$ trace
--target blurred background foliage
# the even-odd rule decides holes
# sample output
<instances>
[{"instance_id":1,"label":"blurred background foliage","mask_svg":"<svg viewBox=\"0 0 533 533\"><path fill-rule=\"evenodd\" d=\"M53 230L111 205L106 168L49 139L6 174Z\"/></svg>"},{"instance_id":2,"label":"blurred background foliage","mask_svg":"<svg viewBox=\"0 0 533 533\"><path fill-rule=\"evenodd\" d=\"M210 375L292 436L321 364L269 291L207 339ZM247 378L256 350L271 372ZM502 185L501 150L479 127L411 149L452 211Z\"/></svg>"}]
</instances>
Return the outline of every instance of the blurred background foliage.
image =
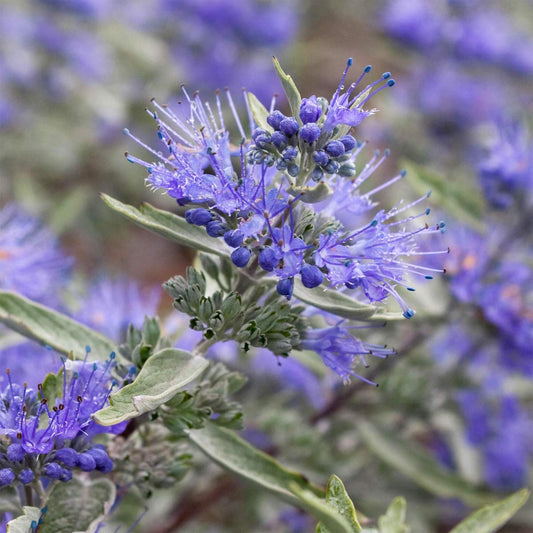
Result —
<instances>
[{"instance_id":1,"label":"blurred background foliage","mask_svg":"<svg viewBox=\"0 0 533 533\"><path fill-rule=\"evenodd\" d=\"M395 345L400 355L369 370L380 385L378 390L359 382L345 386L313 367L312 378L299 379L288 363L279 367L274 357L231 362L252 377L237 399L245 405L245 438L321 483L333 472L341 476L360 511L377 517L397 494L408 498L408 520L414 533L448 531L472 506L478 506L493 493L506 493L529 484L533 437L532 401L533 261L530 231L532 219L533 148L528 130L533 112L533 3L462 0L321 1L231 0L3 0L0 11L0 204L15 202L50 225L75 263L80 278L105 272L133 277L143 287L153 287L185 269L193 260L190 250L171 245L120 219L99 200L99 191L136 205L145 200L174 210L174 202L145 189L142 172L128 164L122 153L130 147L121 130L127 127L150 145L156 135L143 109L152 97L176 105L182 82L192 92L198 88L207 100L216 88L230 87L237 103L242 85L266 102L281 89L271 66L271 55L277 55L304 95L331 95L349 55L360 68L371 63L377 72L392 71L398 85L374 98L380 111L355 131L357 139L369 139L371 149L391 148L392 155L382 167L383 180L400 166L409 170L402 197L413 199L431 189L433 206L449 224L440 246L451 246L446 278L432 282L417 292L417 319L367 333L365 338ZM195 457L197 474L149 500L150 510L134 531L254 531L305 532L314 527L308 518ZM115 512L116 523L130 525L145 505L129 493ZM503 531L532 532L533 508L531 503ZM164 298L159 308L168 315L171 301Z\"/></svg>"}]
</instances>

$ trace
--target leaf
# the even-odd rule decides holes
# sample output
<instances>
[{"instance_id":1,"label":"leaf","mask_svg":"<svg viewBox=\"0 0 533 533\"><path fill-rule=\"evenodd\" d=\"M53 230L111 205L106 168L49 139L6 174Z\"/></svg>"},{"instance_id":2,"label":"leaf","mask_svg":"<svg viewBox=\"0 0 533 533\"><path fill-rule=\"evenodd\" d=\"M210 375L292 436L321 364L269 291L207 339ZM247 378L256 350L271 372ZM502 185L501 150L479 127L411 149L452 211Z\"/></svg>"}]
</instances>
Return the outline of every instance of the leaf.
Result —
<instances>
[{"instance_id":1,"label":"leaf","mask_svg":"<svg viewBox=\"0 0 533 533\"><path fill-rule=\"evenodd\" d=\"M325 290L321 287L310 289L304 287L300 280L295 278L294 283L294 296L300 300L306 303L323 310L341 317L356 320L378 321L391 320L406 320L400 313L383 313L378 306L363 303L351 298L346 295L335 290Z\"/></svg>"},{"instance_id":2,"label":"leaf","mask_svg":"<svg viewBox=\"0 0 533 533\"><path fill-rule=\"evenodd\" d=\"M31 533L33 529L32 527L32 523L37 524L41 516L41 511L39 508L27 506L23 506L23 515L16 518L7 523L6 533Z\"/></svg>"},{"instance_id":3,"label":"leaf","mask_svg":"<svg viewBox=\"0 0 533 533\"><path fill-rule=\"evenodd\" d=\"M281 82L290 105L293 116L301 123L299 118L299 114L301 102L301 96L291 76L285 73L276 57L273 57L273 61L276 72Z\"/></svg>"},{"instance_id":4,"label":"leaf","mask_svg":"<svg viewBox=\"0 0 533 533\"><path fill-rule=\"evenodd\" d=\"M11 485L0 488L0 514L3 513L8 512L15 515L22 513L20 502L20 498L18 493L14 486Z\"/></svg>"},{"instance_id":5,"label":"leaf","mask_svg":"<svg viewBox=\"0 0 533 533\"><path fill-rule=\"evenodd\" d=\"M485 506L472 514L455 527L450 533L492 533L496 531L508 521L526 502L530 495L530 491L524 488L518 491L506 498L493 504Z\"/></svg>"},{"instance_id":6,"label":"leaf","mask_svg":"<svg viewBox=\"0 0 533 533\"><path fill-rule=\"evenodd\" d=\"M485 205L482 195L478 189L471 186L469 180L453 181L447 177L410 162L404 161L403 165L407 172L409 182L419 194L424 194L431 190L431 202L447 211L457 219L466 223L479 230L485 229L482 221L484 217Z\"/></svg>"},{"instance_id":7,"label":"leaf","mask_svg":"<svg viewBox=\"0 0 533 533\"><path fill-rule=\"evenodd\" d=\"M349 526L348 532L353 533L360 533L361 527L357 520L355 509L352 501L347 493L342 481L337 476L332 475L329 480L326 492L326 504L336 512ZM336 529L332 529L324 523L320 522L317 528L317 533L335 533Z\"/></svg>"},{"instance_id":8,"label":"leaf","mask_svg":"<svg viewBox=\"0 0 533 533\"><path fill-rule=\"evenodd\" d=\"M459 498L468 505L475 506L482 505L494 501L494 496L473 486L469 483L456 475L441 468L433 457L414 443L402 441L392 434L362 419L358 419L357 428L362 438L368 446L369 450L385 462L414 481L427 490L438 496L446 498Z\"/></svg>"},{"instance_id":9,"label":"leaf","mask_svg":"<svg viewBox=\"0 0 533 533\"><path fill-rule=\"evenodd\" d=\"M222 467L268 490L292 505L302 506L299 496L294 493L295 488L307 491L317 496L324 497L323 489L311 484L299 473L287 469L268 455L257 449L241 438L233 431L207 423L203 428L187 431L188 437L200 450Z\"/></svg>"},{"instance_id":10,"label":"leaf","mask_svg":"<svg viewBox=\"0 0 533 533\"><path fill-rule=\"evenodd\" d=\"M183 387L193 380L205 370L209 363L204 357L194 356L188 352L171 348L167 348L156 353L149 358L142 368L134 382L126 386L110 396L109 401L111 405L99 411L93 415L94 420L101 425L110 426L141 415L156 408L169 400Z\"/></svg>"},{"instance_id":11,"label":"leaf","mask_svg":"<svg viewBox=\"0 0 533 533\"><path fill-rule=\"evenodd\" d=\"M203 228L190 224L183 218L167 211L158 209L145 202L139 210L130 205L124 204L117 200L103 193L101 196L103 200L110 208L119 213L136 224L148 230L185 246L191 247L197 250L222 256L229 256L229 249L218 239L209 237Z\"/></svg>"},{"instance_id":12,"label":"leaf","mask_svg":"<svg viewBox=\"0 0 533 533\"><path fill-rule=\"evenodd\" d=\"M54 486L46 503L48 509L39 528L39 533L94 533L99 523L108 512L115 500L116 494L115 485L107 479L90 480L86 481L78 478L74 478L67 483L59 483Z\"/></svg>"},{"instance_id":13,"label":"leaf","mask_svg":"<svg viewBox=\"0 0 533 533\"><path fill-rule=\"evenodd\" d=\"M409 533L410 529L405 523L406 511L406 502L404 498L396 497L387 510L385 515L380 517L378 521L379 529L380 533Z\"/></svg>"},{"instance_id":14,"label":"leaf","mask_svg":"<svg viewBox=\"0 0 533 533\"><path fill-rule=\"evenodd\" d=\"M336 510L330 506L322 499L318 497L314 494L297 486L290 486L298 497L300 501L298 505L302 507L320 521L317 528L317 533L349 533L360 532L362 529L353 529L352 525Z\"/></svg>"},{"instance_id":15,"label":"leaf","mask_svg":"<svg viewBox=\"0 0 533 533\"><path fill-rule=\"evenodd\" d=\"M34 302L20 295L7 291L0 291L0 320L10 328L25 336L66 355L73 353L75 357L81 357L85 355L86 346L90 346L92 354L99 358L104 359L115 349L115 344L111 340L97 332L56 311Z\"/></svg>"},{"instance_id":16,"label":"leaf","mask_svg":"<svg viewBox=\"0 0 533 533\"><path fill-rule=\"evenodd\" d=\"M268 110L264 106L253 93L247 91L247 96L249 105L253 116L256 123L259 127L267 131L272 131L272 129L267 122L267 117L269 114Z\"/></svg>"}]
</instances>

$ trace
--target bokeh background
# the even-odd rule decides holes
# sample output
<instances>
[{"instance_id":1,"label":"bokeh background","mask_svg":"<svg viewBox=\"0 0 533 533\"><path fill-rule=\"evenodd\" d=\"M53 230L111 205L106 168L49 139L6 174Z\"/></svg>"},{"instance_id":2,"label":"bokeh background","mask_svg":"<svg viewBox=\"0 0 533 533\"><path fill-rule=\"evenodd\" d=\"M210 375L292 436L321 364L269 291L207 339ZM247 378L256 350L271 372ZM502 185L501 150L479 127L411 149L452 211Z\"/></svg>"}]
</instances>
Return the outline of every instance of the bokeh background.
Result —
<instances>
[{"instance_id":1,"label":"bokeh background","mask_svg":"<svg viewBox=\"0 0 533 533\"><path fill-rule=\"evenodd\" d=\"M157 137L145 109L151 98L177 105L183 84L209 99L216 89L230 88L238 105L242 86L267 103L277 93L279 107L286 108L270 59L275 54L295 79L303 96L333 94L349 56L357 73L370 63L377 73L392 71L397 85L372 99L379 111L354 132L357 139L368 139L371 150L391 148L391 156L379 171L382 181L404 167L409 176L387 201L397 201L397 194L411 200L431 189L430 203L449 228L437 246L450 246L446 276L422 288L416 297L417 318L366 335L397 347L400 356L369 369L380 386L379 390L358 382L345 386L322 370L260 357L239 363L224 353L214 354L249 373L252 379L242 393L248 439L320 483L332 472L342 477L359 509L372 518L381 513L396 494L408 499L408 519L414 533L447 531L473 506L467 491L480 488L501 495L530 484L533 443L533 249L532 245L533 145L530 130L533 114L533 1L502 2L487 0L300 1L254 0L3 0L0 6L0 218L0 262L14 224L6 209L20 209L20 216L39 218L59 240L63 264L49 279L29 270L15 288L47 304L67 308L93 326L110 327L107 312L117 318L110 335L120 336L126 324L158 310L171 317L171 300L160 292L159 283L183 271L194 259L192 252L155 237L119 218L98 198L101 191L136 205L143 201L174 210L173 201L146 189L142 170L127 163L123 152L136 149L122 131L125 126L152 146ZM177 487L152 495L146 515L134 531L230 532L241 531L308 532L314 527L310 519L197 459L197 475L190 474ZM423 449L434 461L427 467L452 475L461 488L453 499L439 484L405 468L399 448ZM145 508L139 495L127 493L115 513L115 523L129 527ZM510 533L533 532L533 508L530 503L504 530ZM386 428L385 448L357 430L361 417ZM33 245L42 251L53 239L48 233ZM0 287L9 283L0 266ZM53 297L35 287L50 286ZM14 349L7 340L0 347Z\"/></svg>"}]
</instances>

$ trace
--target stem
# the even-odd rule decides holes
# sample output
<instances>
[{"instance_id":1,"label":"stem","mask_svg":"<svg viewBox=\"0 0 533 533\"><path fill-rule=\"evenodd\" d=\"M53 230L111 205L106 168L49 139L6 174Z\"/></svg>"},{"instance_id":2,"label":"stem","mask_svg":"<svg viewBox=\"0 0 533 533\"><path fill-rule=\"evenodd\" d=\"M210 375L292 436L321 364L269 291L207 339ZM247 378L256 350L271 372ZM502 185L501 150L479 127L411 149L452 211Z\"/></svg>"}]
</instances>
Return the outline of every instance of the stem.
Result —
<instances>
[{"instance_id":1,"label":"stem","mask_svg":"<svg viewBox=\"0 0 533 533\"><path fill-rule=\"evenodd\" d=\"M35 506L34 505L34 503L33 492L32 487L28 485L24 487L24 491L27 505L31 507Z\"/></svg>"},{"instance_id":2,"label":"stem","mask_svg":"<svg viewBox=\"0 0 533 533\"><path fill-rule=\"evenodd\" d=\"M214 344L220 340L216 338L216 336L210 339L203 339L202 341L198 342L194 349L192 350L192 354L196 356L205 356L209 348Z\"/></svg>"}]
</instances>

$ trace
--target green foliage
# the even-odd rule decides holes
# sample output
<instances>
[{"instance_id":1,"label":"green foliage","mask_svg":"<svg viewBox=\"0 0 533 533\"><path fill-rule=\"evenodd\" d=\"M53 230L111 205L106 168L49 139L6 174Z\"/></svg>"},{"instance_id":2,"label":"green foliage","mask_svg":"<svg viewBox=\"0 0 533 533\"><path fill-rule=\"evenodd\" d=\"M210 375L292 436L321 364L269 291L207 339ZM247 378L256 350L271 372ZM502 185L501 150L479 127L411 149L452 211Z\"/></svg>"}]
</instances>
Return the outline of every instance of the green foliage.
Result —
<instances>
[{"instance_id":1,"label":"green foliage","mask_svg":"<svg viewBox=\"0 0 533 533\"><path fill-rule=\"evenodd\" d=\"M37 524L41 516L41 511L39 508L27 506L23 506L23 514L16 518L8 522L6 531L9 533L30 533L33 529L32 524Z\"/></svg>"},{"instance_id":2,"label":"green foliage","mask_svg":"<svg viewBox=\"0 0 533 533\"><path fill-rule=\"evenodd\" d=\"M272 131L271 126L267 122L267 117L269 113L265 106L263 105L253 93L249 92L248 91L247 95L249 106L255 121L258 126L267 131Z\"/></svg>"},{"instance_id":3,"label":"green foliage","mask_svg":"<svg viewBox=\"0 0 533 533\"><path fill-rule=\"evenodd\" d=\"M118 347L118 351L127 359L133 363L138 369L142 368L146 361L155 353L171 346L171 342L167 339L161 336L160 324L158 318L145 317L142 329L138 330L131 323L127 332L126 342Z\"/></svg>"},{"instance_id":4,"label":"green foliage","mask_svg":"<svg viewBox=\"0 0 533 533\"><path fill-rule=\"evenodd\" d=\"M441 175L434 171L414 163L404 161L403 166L407 170L409 182L419 194L424 194L431 190L431 202L440 208L444 209L459 221L466 223L479 230L483 230L483 218L486 207L481 192L470 184L470 180L464 179L452 181L449 177Z\"/></svg>"},{"instance_id":5,"label":"green foliage","mask_svg":"<svg viewBox=\"0 0 533 533\"><path fill-rule=\"evenodd\" d=\"M299 114L301 102L302 99L300 93L293 80L292 77L284 72L278 60L274 56L273 61L274 67L281 82L291 108L292 114L300 123Z\"/></svg>"},{"instance_id":6,"label":"green foliage","mask_svg":"<svg viewBox=\"0 0 533 533\"><path fill-rule=\"evenodd\" d=\"M213 422L217 425L233 429L242 429L242 409L240 404L230 399L230 396L243 387L246 382L246 378L241 373L229 371L222 363L216 363L211 365L202 377L201 382L194 388L181 392L159 409L159 414L163 422L175 437L183 437L187 429L200 429L211 416L216 415Z\"/></svg>"},{"instance_id":7,"label":"green foliage","mask_svg":"<svg viewBox=\"0 0 533 533\"><path fill-rule=\"evenodd\" d=\"M109 442L108 449L115 462L113 473L114 481L123 486L135 487L143 497L150 497L155 489L160 489L172 487L185 476L191 466L192 456L188 447L188 442L183 439L177 441L171 438L170 432L157 421L153 419L150 423L142 424L126 438L118 436Z\"/></svg>"},{"instance_id":8,"label":"green foliage","mask_svg":"<svg viewBox=\"0 0 533 533\"><path fill-rule=\"evenodd\" d=\"M8 512L16 515L22 513L18 493L13 485L0 488L0 517L3 513Z\"/></svg>"},{"instance_id":9,"label":"green foliage","mask_svg":"<svg viewBox=\"0 0 533 533\"><path fill-rule=\"evenodd\" d=\"M378 521L379 529L379 533L410 533L410 528L405 524L406 510L406 502L404 498L396 497L387 510L385 515L381 516Z\"/></svg>"},{"instance_id":10,"label":"green foliage","mask_svg":"<svg viewBox=\"0 0 533 533\"><path fill-rule=\"evenodd\" d=\"M506 498L493 504L485 506L468 517L455 527L450 533L492 533L496 531L508 521L526 502L530 496L530 492L526 488L518 491Z\"/></svg>"},{"instance_id":11,"label":"green foliage","mask_svg":"<svg viewBox=\"0 0 533 533\"><path fill-rule=\"evenodd\" d=\"M0 291L0 321L12 329L25 336L66 355L71 355L76 358L83 358L85 354L85 349L88 344L91 348L91 355L104 361L115 348L114 342L103 335L58 312L30 300L20 295L7 291Z\"/></svg>"},{"instance_id":12,"label":"green foliage","mask_svg":"<svg viewBox=\"0 0 533 533\"><path fill-rule=\"evenodd\" d=\"M141 415L156 408L169 400L183 387L200 375L208 365L207 361L203 358L178 349L167 348L151 356L142 368L134 382L124 387L110 396L109 401L110 405L94 414L94 419L100 424L107 426L116 424Z\"/></svg>"},{"instance_id":13,"label":"green foliage","mask_svg":"<svg viewBox=\"0 0 533 533\"><path fill-rule=\"evenodd\" d=\"M348 495L342 482L337 476L332 475L329 480L326 492L326 504L338 513L347 523L350 527L350 533L359 533L361 529L356 517L355 508L352 501ZM335 533L335 530L328 529L323 523L319 523L317 527L317 533Z\"/></svg>"},{"instance_id":14,"label":"green foliage","mask_svg":"<svg viewBox=\"0 0 533 533\"><path fill-rule=\"evenodd\" d=\"M414 481L427 490L438 496L446 498L459 498L467 504L473 506L482 505L495 500L492 495L472 485L455 474L447 471L438 465L434 458L414 443L403 441L393 434L365 420L357 419L357 429L362 439L368 446L369 450L385 462Z\"/></svg>"},{"instance_id":15,"label":"green foliage","mask_svg":"<svg viewBox=\"0 0 533 533\"><path fill-rule=\"evenodd\" d=\"M112 209L138 225L152 232L160 235L170 240L197 250L218 255L229 255L229 250L222 241L209 237L203 228L187 223L184 218L173 214L167 211L158 209L146 203L137 209L130 205L125 204L107 195L101 194L103 201Z\"/></svg>"},{"instance_id":16,"label":"green foliage","mask_svg":"<svg viewBox=\"0 0 533 533\"><path fill-rule=\"evenodd\" d=\"M39 533L72 533L78 532L91 533L95 531L99 523L108 512L115 500L116 494L115 485L107 479L85 480L78 478L74 478L67 483L59 483L54 486L47 500L46 504L48 509L39 528Z\"/></svg>"},{"instance_id":17,"label":"green foliage","mask_svg":"<svg viewBox=\"0 0 533 533\"><path fill-rule=\"evenodd\" d=\"M268 490L284 500L294 505L301 505L299 496L294 493L294 489L302 489L320 497L324 497L324 491L309 482L303 475L285 468L271 457L263 452L258 450L241 438L233 431L219 427L211 423L206 423L204 427L200 429L189 430L187 434L190 440L204 453L222 467Z\"/></svg>"},{"instance_id":18,"label":"green foliage","mask_svg":"<svg viewBox=\"0 0 533 533\"><path fill-rule=\"evenodd\" d=\"M344 318L355 320L374 321L395 320L404 320L403 316L399 313L385 313L376 306L362 303L346 295L333 290L326 290L319 287L314 289L308 289L303 286L300 280L295 279L294 288L294 296L304 302L315 307Z\"/></svg>"},{"instance_id":19,"label":"green foliage","mask_svg":"<svg viewBox=\"0 0 533 533\"><path fill-rule=\"evenodd\" d=\"M186 277L176 276L165 283L164 288L174 300L174 308L191 316L190 328L203 332L204 338L212 343L216 341L235 340L239 343L242 350L246 352L252 347L267 348L277 355L287 355L300 344L299 332L305 327L301 315L304 307L291 305L273 289L260 285L244 290L242 295L234 290L226 294L221 289L208 296L206 294L206 279L203 273L189 266Z\"/></svg>"}]
</instances>

